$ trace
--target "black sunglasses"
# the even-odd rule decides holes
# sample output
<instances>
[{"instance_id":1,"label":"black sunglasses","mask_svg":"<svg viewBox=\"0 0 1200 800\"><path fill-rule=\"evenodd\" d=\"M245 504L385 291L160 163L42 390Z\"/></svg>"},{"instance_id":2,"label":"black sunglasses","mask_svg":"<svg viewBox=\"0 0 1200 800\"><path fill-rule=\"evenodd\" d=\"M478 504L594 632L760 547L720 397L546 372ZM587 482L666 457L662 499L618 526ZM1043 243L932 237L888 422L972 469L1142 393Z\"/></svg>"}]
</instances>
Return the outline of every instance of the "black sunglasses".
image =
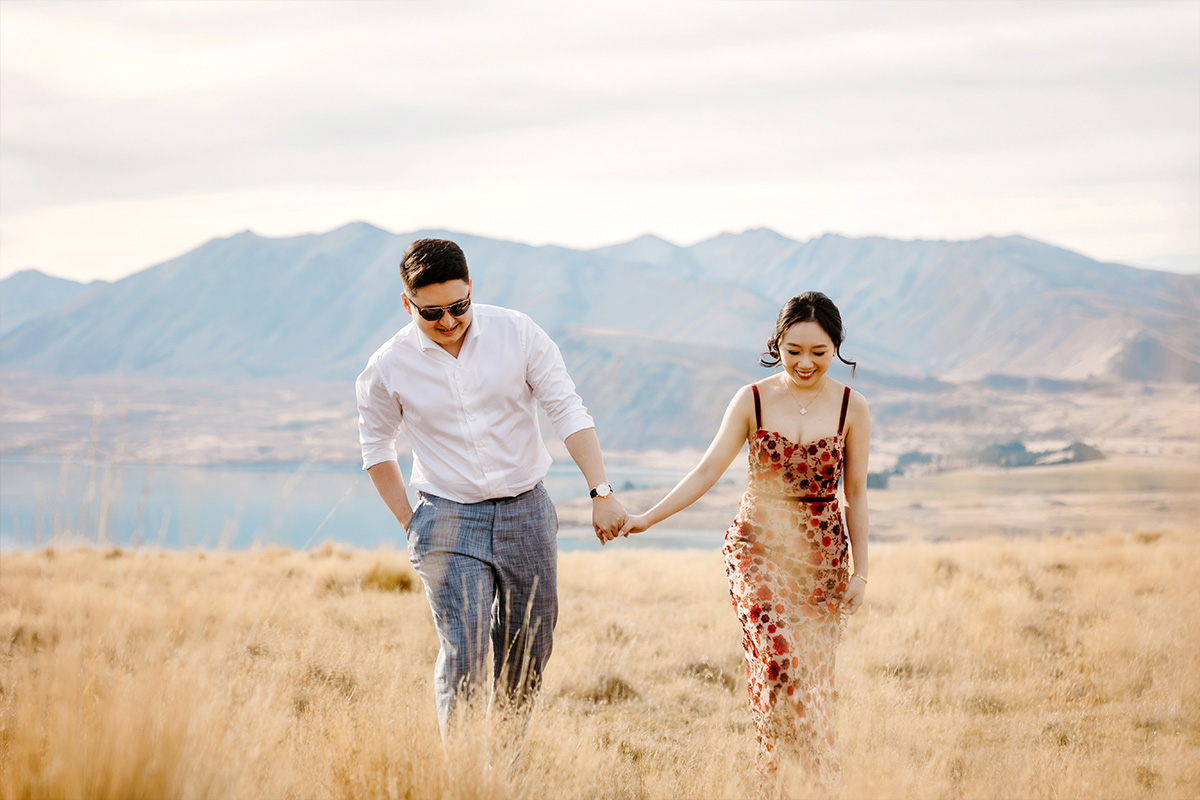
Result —
<instances>
[{"instance_id":1,"label":"black sunglasses","mask_svg":"<svg viewBox=\"0 0 1200 800\"><path fill-rule=\"evenodd\" d=\"M471 299L469 295L468 297L462 300L446 306L431 306L423 308L419 306L409 298L409 302L416 308L422 318L427 321L434 322L440 321L447 310L453 317L461 317L466 313L471 304Z\"/></svg>"}]
</instances>

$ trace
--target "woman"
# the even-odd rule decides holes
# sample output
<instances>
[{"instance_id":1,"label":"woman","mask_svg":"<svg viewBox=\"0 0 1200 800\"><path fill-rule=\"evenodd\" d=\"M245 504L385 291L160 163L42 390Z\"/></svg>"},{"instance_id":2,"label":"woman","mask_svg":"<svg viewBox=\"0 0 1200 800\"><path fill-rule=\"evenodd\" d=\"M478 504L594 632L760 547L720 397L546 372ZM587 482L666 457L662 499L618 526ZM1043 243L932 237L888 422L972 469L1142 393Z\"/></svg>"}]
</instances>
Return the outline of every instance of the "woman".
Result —
<instances>
[{"instance_id":1,"label":"woman","mask_svg":"<svg viewBox=\"0 0 1200 800\"><path fill-rule=\"evenodd\" d=\"M661 501L644 514L631 516L620 533L639 533L693 503L717 482L746 442L750 444L749 487L725 536L723 552L734 606L743 629L749 700L757 737L756 766L760 793L773 794L781 790L781 767L796 765L829 793L836 791L841 771L834 714L834 657L844 618L862 607L868 578L866 481L870 431L869 411L864 397L826 375L834 356L854 367L839 354L844 332L836 305L821 292L808 292L785 303L761 363L768 367L782 366L781 372L738 391L728 406L718 432L699 464ZM847 532L855 570L851 572L847 549ZM840 477L845 500L836 497Z\"/></svg>"}]
</instances>

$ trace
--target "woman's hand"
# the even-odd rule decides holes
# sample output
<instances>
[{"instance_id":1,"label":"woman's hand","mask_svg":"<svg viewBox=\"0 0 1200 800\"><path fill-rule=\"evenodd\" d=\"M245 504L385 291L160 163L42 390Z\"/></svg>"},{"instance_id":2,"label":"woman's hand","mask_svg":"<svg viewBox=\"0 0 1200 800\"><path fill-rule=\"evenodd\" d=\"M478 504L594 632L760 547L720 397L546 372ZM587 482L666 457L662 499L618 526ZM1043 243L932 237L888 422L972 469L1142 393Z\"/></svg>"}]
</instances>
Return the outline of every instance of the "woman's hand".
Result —
<instances>
[{"instance_id":1,"label":"woman's hand","mask_svg":"<svg viewBox=\"0 0 1200 800\"><path fill-rule=\"evenodd\" d=\"M647 521L647 514L638 514L636 515L629 515L626 521L617 535L627 537L632 533L640 533L648 529L650 525Z\"/></svg>"},{"instance_id":2,"label":"woman's hand","mask_svg":"<svg viewBox=\"0 0 1200 800\"><path fill-rule=\"evenodd\" d=\"M856 574L851 577L846 591L842 600L842 611L847 614L853 614L857 612L865 600L866 582L861 576Z\"/></svg>"}]
</instances>

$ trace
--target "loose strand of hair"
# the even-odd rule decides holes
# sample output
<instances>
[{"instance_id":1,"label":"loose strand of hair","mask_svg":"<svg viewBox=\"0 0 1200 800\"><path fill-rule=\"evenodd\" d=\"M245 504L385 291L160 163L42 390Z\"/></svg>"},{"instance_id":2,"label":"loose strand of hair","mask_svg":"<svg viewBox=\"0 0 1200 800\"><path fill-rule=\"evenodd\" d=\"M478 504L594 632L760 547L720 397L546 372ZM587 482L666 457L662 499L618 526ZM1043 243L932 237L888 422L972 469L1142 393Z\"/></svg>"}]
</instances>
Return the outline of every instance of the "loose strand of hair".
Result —
<instances>
[{"instance_id":1,"label":"loose strand of hair","mask_svg":"<svg viewBox=\"0 0 1200 800\"><path fill-rule=\"evenodd\" d=\"M847 360L838 351L837 355L838 359L847 365L851 367L851 378L855 378L856 371L857 361Z\"/></svg>"}]
</instances>

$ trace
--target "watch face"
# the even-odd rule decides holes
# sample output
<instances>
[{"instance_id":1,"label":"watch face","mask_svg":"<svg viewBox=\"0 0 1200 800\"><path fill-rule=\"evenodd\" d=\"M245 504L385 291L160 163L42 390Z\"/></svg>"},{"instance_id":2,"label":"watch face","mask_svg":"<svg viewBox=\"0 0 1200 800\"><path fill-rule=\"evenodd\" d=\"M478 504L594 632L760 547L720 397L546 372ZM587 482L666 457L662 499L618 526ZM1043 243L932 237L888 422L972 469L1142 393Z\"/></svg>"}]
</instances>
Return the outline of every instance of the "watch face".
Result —
<instances>
[{"instance_id":1,"label":"watch face","mask_svg":"<svg viewBox=\"0 0 1200 800\"><path fill-rule=\"evenodd\" d=\"M612 490L610 485L606 483L602 483L593 490L593 496L603 498L612 494Z\"/></svg>"}]
</instances>

